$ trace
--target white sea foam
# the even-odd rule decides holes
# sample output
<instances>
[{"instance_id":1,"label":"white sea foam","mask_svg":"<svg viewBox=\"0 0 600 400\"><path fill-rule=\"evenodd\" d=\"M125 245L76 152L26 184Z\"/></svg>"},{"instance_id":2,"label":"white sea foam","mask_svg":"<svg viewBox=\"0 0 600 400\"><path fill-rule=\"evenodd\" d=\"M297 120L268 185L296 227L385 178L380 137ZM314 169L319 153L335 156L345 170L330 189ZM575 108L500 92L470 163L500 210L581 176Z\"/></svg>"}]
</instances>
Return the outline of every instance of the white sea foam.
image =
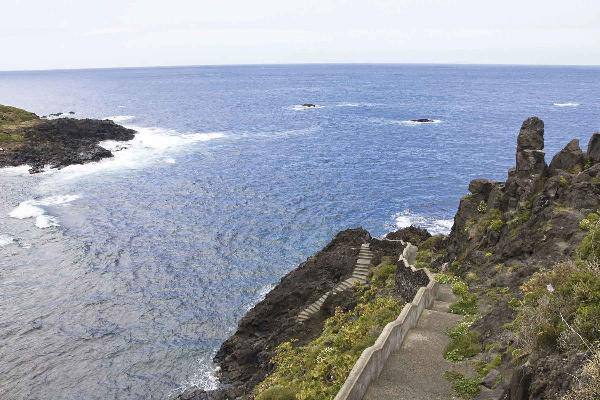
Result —
<instances>
[{"instance_id":1,"label":"white sea foam","mask_svg":"<svg viewBox=\"0 0 600 400\"><path fill-rule=\"evenodd\" d=\"M326 106L316 104L314 107L307 107L303 105L297 104L298 105L293 105L289 108L295 111L303 111L317 109L323 108Z\"/></svg>"},{"instance_id":2,"label":"white sea foam","mask_svg":"<svg viewBox=\"0 0 600 400\"><path fill-rule=\"evenodd\" d=\"M29 169L32 168L28 165L21 165L23 166L11 167L6 167L0 168L0 174L6 175L9 176L26 176L30 175L29 173Z\"/></svg>"},{"instance_id":3,"label":"white sea foam","mask_svg":"<svg viewBox=\"0 0 600 400\"><path fill-rule=\"evenodd\" d=\"M401 121L400 122L402 125L411 126L430 125L435 124L440 124L442 121L438 119L433 119L433 120L426 122L420 122L411 120L407 120Z\"/></svg>"},{"instance_id":4,"label":"white sea foam","mask_svg":"<svg viewBox=\"0 0 600 400\"><path fill-rule=\"evenodd\" d=\"M173 158L165 158L164 161L167 164L176 164L176 160Z\"/></svg>"},{"instance_id":5,"label":"white sea foam","mask_svg":"<svg viewBox=\"0 0 600 400\"><path fill-rule=\"evenodd\" d=\"M35 218L35 225L39 228L47 228L57 226L59 226L59 222L57 218L51 215L47 215L44 206L55 206L69 203L80 198L80 195L59 195L42 198L38 200L29 200L21 202L18 206L9 213L9 217L19 219L24 219Z\"/></svg>"},{"instance_id":6,"label":"white sea foam","mask_svg":"<svg viewBox=\"0 0 600 400\"><path fill-rule=\"evenodd\" d=\"M9 235L4 234L0 234L0 247L3 247L8 245L14 242L15 240L15 238Z\"/></svg>"},{"instance_id":7,"label":"white sea foam","mask_svg":"<svg viewBox=\"0 0 600 400\"><path fill-rule=\"evenodd\" d=\"M225 137L225 133L219 132L193 133L180 133L173 130L151 127L143 127L128 125L127 127L138 131L133 140L127 142L113 141L103 141L99 145L113 152L114 157L103 159L98 162L68 166L60 170L54 170L48 173L52 173L59 179L73 179L95 173L128 170L143 168L152 163L167 163L171 164L176 160L170 155L196 143L205 142ZM52 179L42 183L47 186L52 184Z\"/></svg>"},{"instance_id":8,"label":"white sea foam","mask_svg":"<svg viewBox=\"0 0 600 400\"><path fill-rule=\"evenodd\" d=\"M128 115L117 115L113 116L110 116L105 119L107 119L111 120L116 123L120 123L130 121L134 119L135 117L136 116Z\"/></svg>"},{"instance_id":9,"label":"white sea foam","mask_svg":"<svg viewBox=\"0 0 600 400\"><path fill-rule=\"evenodd\" d=\"M557 107L577 107L581 104L574 102L566 102L564 103L554 103L553 105Z\"/></svg>"},{"instance_id":10,"label":"white sea foam","mask_svg":"<svg viewBox=\"0 0 600 400\"><path fill-rule=\"evenodd\" d=\"M431 234L449 234L453 224L453 220L449 219L438 219L412 213L410 210L406 210L399 213L394 216L395 224L397 229L408 227L412 225L427 229Z\"/></svg>"},{"instance_id":11,"label":"white sea foam","mask_svg":"<svg viewBox=\"0 0 600 400\"><path fill-rule=\"evenodd\" d=\"M378 104L373 103L363 102L344 102L336 104L337 107L373 107L377 105Z\"/></svg>"}]
</instances>

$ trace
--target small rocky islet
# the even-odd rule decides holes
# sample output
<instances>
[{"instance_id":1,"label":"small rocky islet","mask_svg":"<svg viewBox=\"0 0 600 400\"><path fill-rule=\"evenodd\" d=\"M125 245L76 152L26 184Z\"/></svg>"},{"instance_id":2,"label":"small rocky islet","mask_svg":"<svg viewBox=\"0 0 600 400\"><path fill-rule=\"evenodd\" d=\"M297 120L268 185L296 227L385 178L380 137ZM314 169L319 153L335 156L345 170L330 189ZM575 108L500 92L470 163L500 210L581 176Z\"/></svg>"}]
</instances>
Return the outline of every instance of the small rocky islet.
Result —
<instances>
[{"instance_id":1,"label":"small rocky islet","mask_svg":"<svg viewBox=\"0 0 600 400\"><path fill-rule=\"evenodd\" d=\"M383 239L374 238L363 228L343 230L324 248L281 279L271 292L243 317L233 335L222 344L214 359L219 368L220 389L209 391L191 388L178 396L178 400L253 399L258 385L275 371L274 357L278 344L291 341L296 346L305 345L321 335L327 320L335 314L335 310L350 311L357 305L357 290L352 288L328 297L319 310L303 323L298 323L296 315L350 275L361 245L368 242L373 253L371 268L374 273L384 260L397 260L407 242L418 245L417 267L426 267L467 287L469 292L450 308L463 315L469 324L452 356L463 364L472 365L473 375L459 378L454 386L464 398L517 400L540 399L567 400L577 399L580 384L585 381L584 370L594 357L586 347L575 344L566 349L554 341L566 334L566 327L558 322L545 333L557 339L541 342L518 324L539 306L532 307L529 292L534 285L540 286L542 292L555 289L543 282L550 274L570 268L571 279L583 279L586 289L579 288L584 299L569 307L586 306L586 324L600 318L599 304L587 305L595 299L600 300L599 274L580 272L575 265L582 265L583 246L591 240L591 226L600 219L600 133L593 134L585 152L580 148L578 140L572 140L546 164L544 149L544 122L533 116L524 121L518 136L515 163L504 182L476 178L468 186L469 194L461 199L450 235L432 235L422 228L410 227L390 233ZM398 298L410 301L416 289L425 283L398 267L390 289ZM588 338L600 340L600 331L591 325L587 332ZM293 389L279 391L283 399L293 399ZM600 255L600 244L593 249Z\"/></svg>"},{"instance_id":2,"label":"small rocky islet","mask_svg":"<svg viewBox=\"0 0 600 400\"><path fill-rule=\"evenodd\" d=\"M74 164L81 164L98 161L113 156L111 151L100 146L99 143L106 140L123 141L133 140L136 132L107 120L64 118L40 118L35 114L15 107L0 105L0 167L28 165L32 174L43 171L45 167L56 168L62 168ZM61 117L64 113L54 113L51 117ZM68 115L74 115L71 110Z\"/></svg>"}]
</instances>

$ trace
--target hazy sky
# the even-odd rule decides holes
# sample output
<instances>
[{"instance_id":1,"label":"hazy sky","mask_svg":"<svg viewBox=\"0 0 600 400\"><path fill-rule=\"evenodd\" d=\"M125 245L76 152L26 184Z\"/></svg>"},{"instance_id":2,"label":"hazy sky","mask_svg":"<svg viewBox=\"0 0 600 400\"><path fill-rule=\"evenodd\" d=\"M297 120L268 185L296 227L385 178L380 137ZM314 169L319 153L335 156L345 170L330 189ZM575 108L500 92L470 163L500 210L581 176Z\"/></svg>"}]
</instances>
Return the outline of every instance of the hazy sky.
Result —
<instances>
[{"instance_id":1,"label":"hazy sky","mask_svg":"<svg viewBox=\"0 0 600 400\"><path fill-rule=\"evenodd\" d=\"M0 70L128 66L220 64L354 62L371 63L494 63L544 64L600 64L600 0L294 0L247 0L243 1L183 0L50 0L3 0L0 9Z\"/></svg>"}]
</instances>

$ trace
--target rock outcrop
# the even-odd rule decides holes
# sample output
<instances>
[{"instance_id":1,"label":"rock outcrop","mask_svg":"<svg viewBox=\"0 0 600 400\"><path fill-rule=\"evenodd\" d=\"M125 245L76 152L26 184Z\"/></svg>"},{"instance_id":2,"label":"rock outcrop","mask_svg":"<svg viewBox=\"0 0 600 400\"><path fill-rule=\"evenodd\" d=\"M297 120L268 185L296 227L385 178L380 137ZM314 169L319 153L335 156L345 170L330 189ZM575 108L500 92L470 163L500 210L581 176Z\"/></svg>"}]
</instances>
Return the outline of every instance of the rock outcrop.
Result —
<instances>
[{"instance_id":1,"label":"rock outcrop","mask_svg":"<svg viewBox=\"0 0 600 400\"><path fill-rule=\"evenodd\" d=\"M54 168L62 168L69 165L92 162L113 156L112 152L98 145L100 142L108 140L125 141L133 139L136 132L116 124L109 120L77 119L70 118L46 119L40 119L35 114L27 113L25 118L15 119L15 115L25 115L23 110L16 109L12 107L0 106L0 167L29 165L31 173L40 172L47 166Z\"/></svg>"},{"instance_id":2,"label":"rock outcrop","mask_svg":"<svg viewBox=\"0 0 600 400\"><path fill-rule=\"evenodd\" d=\"M509 171L506 182L497 182L481 179L473 180L469 186L471 194L461 199L448 242L446 261L453 272L464 275L470 273L478 279L474 287L482 292L496 288L505 288L516 297L520 294L520 285L542 268L548 268L563 260L573 259L576 249L585 234L579 227L579 222L590 212L598 210L600 206L600 134L593 135L586 153L581 150L578 140L572 140L553 159L548 168L544 158L544 123L533 116L524 122L518 136L516 154L516 167ZM539 355L529 360L529 366L515 369L512 381L507 381L507 399L558 399L568 388L581 361L578 355L564 355L559 363L553 361L555 356ZM515 320L515 311L505 301L487 305L482 317L474 326L486 345L502 342L502 326ZM547 379L550 363L554 379Z\"/></svg>"}]
</instances>

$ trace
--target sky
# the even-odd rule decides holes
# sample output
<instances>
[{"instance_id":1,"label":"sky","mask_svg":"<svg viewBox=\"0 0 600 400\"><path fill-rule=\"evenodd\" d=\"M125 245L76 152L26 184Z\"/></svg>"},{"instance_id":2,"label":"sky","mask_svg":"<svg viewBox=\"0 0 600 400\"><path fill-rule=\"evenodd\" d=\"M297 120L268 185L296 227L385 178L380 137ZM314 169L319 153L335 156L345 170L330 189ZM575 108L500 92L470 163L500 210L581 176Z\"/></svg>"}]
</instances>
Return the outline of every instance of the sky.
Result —
<instances>
[{"instance_id":1,"label":"sky","mask_svg":"<svg viewBox=\"0 0 600 400\"><path fill-rule=\"evenodd\" d=\"M294 0L213 0L2 0L0 11L0 70L84 68L149 66L296 63L445 63L502 64L600 65L600 0Z\"/></svg>"}]
</instances>

